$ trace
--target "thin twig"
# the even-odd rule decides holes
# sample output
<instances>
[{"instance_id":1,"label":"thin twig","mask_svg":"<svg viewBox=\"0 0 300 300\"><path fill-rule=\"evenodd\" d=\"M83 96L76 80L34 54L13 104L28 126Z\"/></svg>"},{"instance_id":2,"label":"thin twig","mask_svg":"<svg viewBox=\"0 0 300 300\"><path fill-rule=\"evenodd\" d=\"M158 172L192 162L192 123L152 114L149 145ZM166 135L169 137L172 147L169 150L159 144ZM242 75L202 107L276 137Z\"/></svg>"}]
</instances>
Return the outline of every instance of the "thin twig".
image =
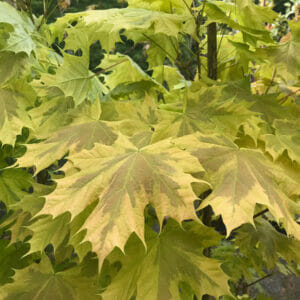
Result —
<instances>
[{"instance_id":1,"label":"thin twig","mask_svg":"<svg viewBox=\"0 0 300 300\"><path fill-rule=\"evenodd\" d=\"M254 219L264 214L269 211L268 209L264 209L264 210L258 213L253 216Z\"/></svg>"},{"instance_id":2,"label":"thin twig","mask_svg":"<svg viewBox=\"0 0 300 300\"><path fill-rule=\"evenodd\" d=\"M102 73L103 73L112 68L124 62L129 61L126 59L123 60L110 66L99 71L95 73L89 77L87 78L90 79L94 77L97 76Z\"/></svg>"},{"instance_id":3,"label":"thin twig","mask_svg":"<svg viewBox=\"0 0 300 300\"><path fill-rule=\"evenodd\" d=\"M276 67L274 67L271 80L270 83L267 88L264 94L266 94L264 95L268 94L269 91L272 85L273 85L277 70Z\"/></svg>"},{"instance_id":4,"label":"thin twig","mask_svg":"<svg viewBox=\"0 0 300 300\"><path fill-rule=\"evenodd\" d=\"M298 93L300 90L300 88L298 89L297 90L292 92L280 99L278 101L279 104L284 104L284 103L288 98L289 97L293 95Z\"/></svg>"},{"instance_id":5,"label":"thin twig","mask_svg":"<svg viewBox=\"0 0 300 300\"><path fill-rule=\"evenodd\" d=\"M253 285L256 284L265 279L272 276L274 273L269 273L271 274L268 274L265 276L261 278L260 278L253 282L247 285L247 289L248 288Z\"/></svg>"},{"instance_id":6,"label":"thin twig","mask_svg":"<svg viewBox=\"0 0 300 300\"><path fill-rule=\"evenodd\" d=\"M190 6L189 6L185 0L182 0L187 8L190 12L193 17L194 17L195 21L196 21L197 18L194 13Z\"/></svg>"},{"instance_id":7,"label":"thin twig","mask_svg":"<svg viewBox=\"0 0 300 300\"><path fill-rule=\"evenodd\" d=\"M218 47L217 52L217 56L218 56L220 48L221 48L221 45L225 34L225 30L223 26L222 30L221 37ZM228 18L229 17L231 16L231 11L230 10Z\"/></svg>"},{"instance_id":8,"label":"thin twig","mask_svg":"<svg viewBox=\"0 0 300 300\"><path fill-rule=\"evenodd\" d=\"M200 13L200 17L198 18L196 18L196 35L199 41L198 43L197 41L197 56L198 74L198 78L200 81L201 77L201 59L200 54L201 54L199 50L200 46L199 43L201 39L200 35L200 31L201 23L203 19L203 16L206 4L206 0L204 0L203 3L203 5Z\"/></svg>"}]
</instances>

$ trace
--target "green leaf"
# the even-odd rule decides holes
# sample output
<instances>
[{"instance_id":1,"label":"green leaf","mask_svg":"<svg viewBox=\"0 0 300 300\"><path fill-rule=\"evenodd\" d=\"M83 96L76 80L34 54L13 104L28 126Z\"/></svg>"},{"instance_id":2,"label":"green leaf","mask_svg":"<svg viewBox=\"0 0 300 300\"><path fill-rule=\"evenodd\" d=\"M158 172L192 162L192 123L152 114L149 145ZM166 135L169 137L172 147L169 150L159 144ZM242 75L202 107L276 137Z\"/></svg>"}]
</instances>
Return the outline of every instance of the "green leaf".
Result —
<instances>
[{"instance_id":1,"label":"green leaf","mask_svg":"<svg viewBox=\"0 0 300 300\"><path fill-rule=\"evenodd\" d=\"M41 84L45 86L45 88L54 87L59 87L66 97L73 97L75 104L78 105L82 103L86 99L92 102L99 100L103 93L107 91L106 87L99 80L89 69L89 47L87 36L79 29L76 36L76 44L82 45L82 55L78 56L72 55L68 53L64 52L64 59L62 65L56 69L55 76L48 73L43 73L41 77ZM72 46L71 42L68 43Z\"/></svg>"},{"instance_id":2,"label":"green leaf","mask_svg":"<svg viewBox=\"0 0 300 300\"><path fill-rule=\"evenodd\" d=\"M20 299L25 300L39 299L48 300L54 300L52 299L63 300L67 299L74 300L79 300L83 299L90 300L100 299L100 296L97 296L97 291L94 277L83 276L82 267L76 267L60 272L55 272L48 257L43 255L40 264L34 264L22 270L18 271L14 277L14 283L8 284L0 291L1 299L6 300Z\"/></svg>"},{"instance_id":3,"label":"green leaf","mask_svg":"<svg viewBox=\"0 0 300 300\"><path fill-rule=\"evenodd\" d=\"M153 86L156 86L156 88L162 88L162 86L147 74L129 57L125 55L118 54L112 55L114 54L108 54L110 55L105 55L103 59L98 67L100 67L105 70L106 68L111 74L104 75L105 82L111 90L121 84L128 84L132 82L143 82L147 81L151 82ZM125 69L128 71L124 72L124 70Z\"/></svg>"},{"instance_id":4,"label":"green leaf","mask_svg":"<svg viewBox=\"0 0 300 300\"><path fill-rule=\"evenodd\" d=\"M237 9L238 9L237 16L240 24L245 26L251 28L259 30L265 30L265 23L273 23L273 22L277 17L277 13L267 6L263 6L257 5L251 0L236 0L235 4Z\"/></svg>"},{"instance_id":5,"label":"green leaf","mask_svg":"<svg viewBox=\"0 0 300 300\"><path fill-rule=\"evenodd\" d=\"M16 53L21 52L25 52L30 56L32 51L36 51L36 45L32 38L33 33L34 29L34 25L28 16L24 13L19 12L6 2L0 2L0 23L5 23L11 25L13 30L8 32L9 36L6 40L3 49L1 46L0 51L11 51Z\"/></svg>"},{"instance_id":6,"label":"green leaf","mask_svg":"<svg viewBox=\"0 0 300 300\"><path fill-rule=\"evenodd\" d=\"M291 30L291 34L289 40L285 42L282 42L274 46L270 46L265 48L260 48L256 50L257 55L262 58L270 62L277 68L277 72L281 78L285 81L289 79L295 80L299 79L300 73L300 55L298 50L300 46L300 23L291 21L289 24Z\"/></svg>"},{"instance_id":7,"label":"green leaf","mask_svg":"<svg viewBox=\"0 0 300 300\"><path fill-rule=\"evenodd\" d=\"M48 244L52 244L55 250L62 242L65 238L67 234L69 229L68 225L70 221L70 214L63 214L54 219L50 216L44 217L46 218L41 218L36 221L30 225L26 227L33 232L33 235L29 242L30 244L30 253L33 253L37 251L43 251Z\"/></svg>"},{"instance_id":8,"label":"green leaf","mask_svg":"<svg viewBox=\"0 0 300 300\"><path fill-rule=\"evenodd\" d=\"M200 299L204 294L208 294L217 297L225 294L230 295L227 282L228 278L223 272L220 267L220 263L215 259L209 258L203 255L203 249L217 244L220 238L216 232L202 225L191 223L185 226L183 231L178 224L170 219L160 235L157 234L147 228L146 235L146 249L136 236L131 237L125 247L125 256L119 252L114 255L121 260L122 268L107 289L102 295L104 299L112 299L129 300L136 292L136 298L148 300L157 299L180 299L179 282L188 282L196 295Z\"/></svg>"},{"instance_id":9,"label":"green leaf","mask_svg":"<svg viewBox=\"0 0 300 300\"><path fill-rule=\"evenodd\" d=\"M24 256L29 248L29 244L24 244L20 242L9 245L10 241L6 239L0 239L0 262L1 266L0 271L0 296L1 294L1 290L6 290L1 285L12 282L12 278L16 272L13 270L21 267L26 263L26 259Z\"/></svg>"},{"instance_id":10,"label":"green leaf","mask_svg":"<svg viewBox=\"0 0 300 300\"><path fill-rule=\"evenodd\" d=\"M106 256L116 246L122 249L131 233L135 232L143 241L144 229L144 209L149 202L155 207L161 224L164 217L169 216L180 222L186 219L196 219L193 203L196 197L190 184L200 182L188 173L201 173L202 168L195 158L186 152L173 147L167 140L165 144L155 144L138 149L126 138L121 136L112 146L105 146L97 143L92 150L85 150L69 157L70 162L64 168L67 177L59 180L56 190L46 198L46 203L41 213L56 216L66 211L70 211L73 217L77 215L90 204L96 200L100 201L83 226L87 229L86 240L91 241L94 250L99 253L100 263ZM72 193L72 197L68 196Z\"/></svg>"},{"instance_id":11,"label":"green leaf","mask_svg":"<svg viewBox=\"0 0 300 300\"><path fill-rule=\"evenodd\" d=\"M2 85L5 83L17 78L20 78L23 72L26 67L26 63L28 63L28 59L26 55L23 53L13 54L15 53L3 51L5 52L0 52L0 85Z\"/></svg>"},{"instance_id":12,"label":"green leaf","mask_svg":"<svg viewBox=\"0 0 300 300\"><path fill-rule=\"evenodd\" d=\"M227 11L223 11L222 6L218 6L218 0L217 3L207 2L205 6L205 11L208 17L208 23L214 22L226 24L233 29L241 31L243 35L244 41L249 43L254 46L256 45L257 41L261 41L269 43L273 43L273 41L268 30L264 29L261 24L261 18L256 19L254 16L254 21L247 21L250 17L246 17L244 13L239 9L239 13L235 16L239 19L237 23L233 18L231 13L231 17L227 15ZM271 14L268 14L268 20L272 19L277 15L271 11ZM250 8L249 7L250 0L246 0L245 3L246 8ZM250 22L255 23L255 27L248 26ZM238 1L242 9L244 5L242 1ZM262 18L264 19L266 15L265 11ZM252 8L250 3L250 5L251 10ZM256 5L254 9L256 9Z\"/></svg>"},{"instance_id":13,"label":"green leaf","mask_svg":"<svg viewBox=\"0 0 300 300\"><path fill-rule=\"evenodd\" d=\"M12 205L22 200L25 196L29 194L29 188L33 187L34 181L31 175L24 170L20 169L8 169L4 170L0 170L0 201L4 202L6 206L10 207Z\"/></svg>"},{"instance_id":14,"label":"green leaf","mask_svg":"<svg viewBox=\"0 0 300 300\"><path fill-rule=\"evenodd\" d=\"M128 3L129 7L137 8L141 8L153 11L163 11L167 13L174 14L188 14L190 13L189 8L190 8L192 4L192 0L184 0L186 1L180 0L128 0Z\"/></svg>"},{"instance_id":15,"label":"green leaf","mask_svg":"<svg viewBox=\"0 0 300 300\"><path fill-rule=\"evenodd\" d=\"M281 256L286 262L299 264L300 260L299 249L300 245L300 241L289 238L285 235L276 231L272 225L267 221L263 219L255 220L255 227L249 224L244 225L238 229L236 237L236 245L240 248L241 252L256 264L256 258L261 259L264 261L268 269L273 269ZM263 267L262 265L258 265L259 269Z\"/></svg>"},{"instance_id":16,"label":"green leaf","mask_svg":"<svg viewBox=\"0 0 300 300\"><path fill-rule=\"evenodd\" d=\"M289 157L300 164L300 124L299 120L278 120L278 119L274 121L273 126L275 129L275 134L267 134L260 137L266 144L266 149L272 156L275 160L287 150Z\"/></svg>"}]
</instances>

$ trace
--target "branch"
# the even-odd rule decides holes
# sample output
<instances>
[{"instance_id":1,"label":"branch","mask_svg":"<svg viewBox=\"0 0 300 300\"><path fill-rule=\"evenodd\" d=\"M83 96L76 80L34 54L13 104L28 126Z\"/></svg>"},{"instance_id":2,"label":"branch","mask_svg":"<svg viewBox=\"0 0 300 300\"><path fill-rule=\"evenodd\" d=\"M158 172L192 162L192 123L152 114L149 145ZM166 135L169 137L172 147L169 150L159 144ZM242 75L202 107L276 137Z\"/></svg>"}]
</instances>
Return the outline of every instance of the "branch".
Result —
<instances>
[{"instance_id":1,"label":"branch","mask_svg":"<svg viewBox=\"0 0 300 300\"><path fill-rule=\"evenodd\" d=\"M273 273L269 273L271 274L268 274L265 276L261 278L260 278L253 282L247 285L247 289L248 288L253 285L259 283L261 281L262 281L267 278L272 276L273 275L275 274Z\"/></svg>"},{"instance_id":2,"label":"branch","mask_svg":"<svg viewBox=\"0 0 300 300\"><path fill-rule=\"evenodd\" d=\"M94 77L97 76L102 73L103 73L112 68L124 62L125 62L129 60L125 59L112 65L99 71L95 73L89 77L87 78L90 79Z\"/></svg>"},{"instance_id":3,"label":"branch","mask_svg":"<svg viewBox=\"0 0 300 300\"><path fill-rule=\"evenodd\" d=\"M258 213L253 216L254 219L264 214L269 211L268 209L264 209L264 210Z\"/></svg>"},{"instance_id":4,"label":"branch","mask_svg":"<svg viewBox=\"0 0 300 300\"><path fill-rule=\"evenodd\" d=\"M271 80L270 83L267 88L264 94L266 94L264 95L268 94L269 91L274 82L274 81L277 71L276 67L274 67Z\"/></svg>"},{"instance_id":5,"label":"branch","mask_svg":"<svg viewBox=\"0 0 300 300\"><path fill-rule=\"evenodd\" d=\"M278 101L279 104L284 104L284 103L288 98L289 97L293 95L298 93L300 90L300 88L298 89L297 90L292 92L280 99Z\"/></svg>"}]
</instances>

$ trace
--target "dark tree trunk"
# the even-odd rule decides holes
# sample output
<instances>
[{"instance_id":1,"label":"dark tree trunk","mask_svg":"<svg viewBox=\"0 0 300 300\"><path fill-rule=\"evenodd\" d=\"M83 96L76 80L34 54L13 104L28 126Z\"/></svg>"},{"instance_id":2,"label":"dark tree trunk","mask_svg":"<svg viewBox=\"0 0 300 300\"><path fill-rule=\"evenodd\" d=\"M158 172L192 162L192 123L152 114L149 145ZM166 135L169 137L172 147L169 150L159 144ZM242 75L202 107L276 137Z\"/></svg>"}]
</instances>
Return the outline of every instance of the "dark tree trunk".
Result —
<instances>
[{"instance_id":1,"label":"dark tree trunk","mask_svg":"<svg viewBox=\"0 0 300 300\"><path fill-rule=\"evenodd\" d=\"M207 52L208 66L208 77L214 80L218 79L217 78L217 32L216 23L212 23L208 25L208 32L207 36L208 40Z\"/></svg>"}]
</instances>

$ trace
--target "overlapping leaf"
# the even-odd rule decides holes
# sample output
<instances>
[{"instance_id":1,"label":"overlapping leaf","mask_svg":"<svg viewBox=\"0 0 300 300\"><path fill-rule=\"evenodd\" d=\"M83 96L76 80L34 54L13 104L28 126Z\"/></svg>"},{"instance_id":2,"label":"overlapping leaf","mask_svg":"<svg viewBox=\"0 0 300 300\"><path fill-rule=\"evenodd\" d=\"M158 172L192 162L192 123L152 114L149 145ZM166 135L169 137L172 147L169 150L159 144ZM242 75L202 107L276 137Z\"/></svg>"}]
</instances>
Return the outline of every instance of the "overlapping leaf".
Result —
<instances>
[{"instance_id":1,"label":"overlapping leaf","mask_svg":"<svg viewBox=\"0 0 300 300\"><path fill-rule=\"evenodd\" d=\"M249 223L253 224L253 218L255 206L258 203L266 205L277 221L283 223L288 233L293 235L299 239L299 226L294 220L294 215L299 213L300 207L282 192L277 184L276 177L280 179L288 182L289 179L283 170L279 169L266 158L261 151L244 148L240 149L228 139L223 136L214 136L210 137L198 134L181 138L176 143L186 148L195 148L193 154L197 156L203 166L209 173L208 177L213 187L213 191L209 197L201 204L201 208L211 205L215 213L222 216L223 221L226 226L228 236L233 229L245 223Z\"/></svg>"},{"instance_id":2,"label":"overlapping leaf","mask_svg":"<svg viewBox=\"0 0 300 300\"><path fill-rule=\"evenodd\" d=\"M147 300L158 299L182 299L179 290L179 282L187 282L191 286L196 296L200 298L205 294L212 295L218 297L225 294L230 295L227 282L228 278L223 272L220 267L220 263L214 259L206 257L202 254L204 248L217 244L220 238L217 233L212 230L201 225L193 223L185 226L185 232L174 221L170 220L159 236L147 228L146 239L147 248L146 252L142 243L134 236L130 238L125 248L125 256L119 254L122 264L121 270L112 283L103 294L104 299L112 300L115 299L129 300L136 293L137 299L143 299Z\"/></svg>"},{"instance_id":3,"label":"overlapping leaf","mask_svg":"<svg viewBox=\"0 0 300 300\"><path fill-rule=\"evenodd\" d=\"M261 137L266 142L266 149L272 156L275 160L286 150L287 150L289 157L296 162L300 163L300 122L297 120L278 120L278 119L274 121L273 126L275 129L275 134L268 134Z\"/></svg>"},{"instance_id":4,"label":"overlapping leaf","mask_svg":"<svg viewBox=\"0 0 300 300\"><path fill-rule=\"evenodd\" d=\"M78 300L84 299L91 300L100 299L100 296L97 296L96 280L94 276L83 276L82 267L77 267L64 271L58 272L54 270L48 257L45 254L39 264L33 264L27 268L18 271L14 277L15 282L5 286L5 288L1 289L0 294L1 299L5 300L22 299L26 300L39 299L51 300L54 299L63 300L67 299Z\"/></svg>"},{"instance_id":5,"label":"overlapping leaf","mask_svg":"<svg viewBox=\"0 0 300 300\"><path fill-rule=\"evenodd\" d=\"M289 40L282 42L275 46L267 47L263 49L257 49L257 53L260 57L272 62L277 69L278 74L285 81L289 79L297 80L299 76L300 64L300 55L298 50L300 46L300 22L290 22L291 34Z\"/></svg>"},{"instance_id":6,"label":"overlapping leaf","mask_svg":"<svg viewBox=\"0 0 300 300\"><path fill-rule=\"evenodd\" d=\"M252 225L248 224L243 225L238 231L236 238L236 244L240 249L242 253L246 255L249 259L254 261L254 265L258 266L259 270L263 267L259 261L264 261L268 269L274 268L279 257L283 258L288 262L292 262L299 264L300 259L299 250L300 244L299 240L291 239L275 230L273 226L265 220L255 220L255 229Z\"/></svg>"},{"instance_id":7,"label":"overlapping leaf","mask_svg":"<svg viewBox=\"0 0 300 300\"><path fill-rule=\"evenodd\" d=\"M180 0L148 0L144 1L140 0L130 0L128 1L129 7L148 9L146 10L159 11L163 11L171 14L175 13L176 14L186 14L190 13L189 8L190 8L192 4L192 0L188 0L184 1Z\"/></svg>"},{"instance_id":8,"label":"overlapping leaf","mask_svg":"<svg viewBox=\"0 0 300 300\"><path fill-rule=\"evenodd\" d=\"M32 22L29 17L24 13L19 12L6 2L0 2L0 23L8 24L10 28L8 33L9 37L5 39L4 45L0 49L1 50L11 51L16 53L21 52L26 52L30 57L31 52L36 50L36 45L32 38L32 35L34 30L34 26ZM0 35L0 41L2 38Z\"/></svg>"},{"instance_id":9,"label":"overlapping leaf","mask_svg":"<svg viewBox=\"0 0 300 300\"><path fill-rule=\"evenodd\" d=\"M165 112L161 114L161 120L155 129L153 140L155 141L170 137L171 136L178 137L197 132L207 133L214 132L220 132L228 134L230 136L235 136L239 130L240 126L244 126L249 134L255 139L257 138L257 134L255 134L255 127L258 131L258 125L261 121L260 118L247 109L247 105L245 102L237 103L232 99L223 100L224 96L219 95L221 89L215 88L210 88L203 91L194 93L189 93L186 99L183 101L187 102L181 107L181 103L162 106L162 108L165 108ZM249 125L249 120L251 120L251 124ZM253 127L252 131L249 127Z\"/></svg>"},{"instance_id":10,"label":"overlapping leaf","mask_svg":"<svg viewBox=\"0 0 300 300\"><path fill-rule=\"evenodd\" d=\"M86 104L78 108L74 113L77 118L75 116L73 123L51 133L47 137L43 142L26 145L27 151L25 155L17 160L20 167L25 167L36 166L36 170L37 174L41 170L49 166L57 160L62 158L67 153L71 154L79 152L83 149L91 149L95 143L102 143L107 145L111 145L117 137L117 136L109 126L103 121L99 120L101 112L100 103L98 100L93 104Z\"/></svg>"}]
</instances>

